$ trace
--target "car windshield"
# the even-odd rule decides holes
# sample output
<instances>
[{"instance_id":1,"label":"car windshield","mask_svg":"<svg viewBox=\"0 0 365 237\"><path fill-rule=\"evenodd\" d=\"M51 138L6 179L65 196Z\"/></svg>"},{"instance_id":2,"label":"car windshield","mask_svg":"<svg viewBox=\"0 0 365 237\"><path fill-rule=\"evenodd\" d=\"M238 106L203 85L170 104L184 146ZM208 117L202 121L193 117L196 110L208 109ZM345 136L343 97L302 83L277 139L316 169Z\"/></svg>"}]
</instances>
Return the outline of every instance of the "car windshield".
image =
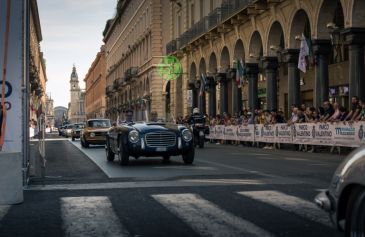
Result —
<instances>
[{"instance_id":1,"label":"car windshield","mask_svg":"<svg viewBox=\"0 0 365 237\"><path fill-rule=\"evenodd\" d=\"M75 124L74 127L74 129L83 129L85 127L84 124Z\"/></svg>"},{"instance_id":2,"label":"car windshield","mask_svg":"<svg viewBox=\"0 0 365 237\"><path fill-rule=\"evenodd\" d=\"M91 120L93 121L88 121L88 127L99 128L107 128L111 127L110 122L110 120Z\"/></svg>"}]
</instances>

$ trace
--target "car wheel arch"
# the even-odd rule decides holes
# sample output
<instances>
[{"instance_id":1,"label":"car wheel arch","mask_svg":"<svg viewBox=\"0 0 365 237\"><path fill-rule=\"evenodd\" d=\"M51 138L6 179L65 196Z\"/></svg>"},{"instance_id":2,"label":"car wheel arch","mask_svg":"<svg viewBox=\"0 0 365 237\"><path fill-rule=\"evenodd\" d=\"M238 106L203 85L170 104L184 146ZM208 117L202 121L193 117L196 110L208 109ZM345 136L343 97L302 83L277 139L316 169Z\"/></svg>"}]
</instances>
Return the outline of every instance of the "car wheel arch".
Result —
<instances>
[{"instance_id":1,"label":"car wheel arch","mask_svg":"<svg viewBox=\"0 0 365 237\"><path fill-rule=\"evenodd\" d=\"M346 218L347 208L348 210L349 206L348 203L352 193L355 192L360 189L364 189L365 187L359 184L349 184L351 185L347 185L342 191L340 197L338 201L337 208L337 223L342 220Z\"/></svg>"}]
</instances>

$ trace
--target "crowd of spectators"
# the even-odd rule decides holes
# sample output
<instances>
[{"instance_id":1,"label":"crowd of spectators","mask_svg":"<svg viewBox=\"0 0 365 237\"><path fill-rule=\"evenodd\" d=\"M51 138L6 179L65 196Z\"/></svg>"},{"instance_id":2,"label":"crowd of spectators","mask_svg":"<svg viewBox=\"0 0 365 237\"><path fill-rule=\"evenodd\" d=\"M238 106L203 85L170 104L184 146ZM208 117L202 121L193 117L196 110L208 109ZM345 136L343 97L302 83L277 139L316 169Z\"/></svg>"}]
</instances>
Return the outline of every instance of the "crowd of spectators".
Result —
<instances>
[{"instance_id":1,"label":"crowd of spectators","mask_svg":"<svg viewBox=\"0 0 365 237\"><path fill-rule=\"evenodd\" d=\"M224 112L223 115L218 114L215 116L210 116L206 115L206 124L212 126L219 125L223 125L227 126L234 125L262 124L267 125L271 124L284 123L291 125L297 123L310 123L325 122L323 123L345 122L352 123L358 121L365 121L365 101L361 100L356 96L351 97L351 107L349 111L343 106L339 105L337 102L331 103L328 101L324 101L322 106L317 108L303 104L299 106L295 105L291 105L289 116L287 117L282 109L265 110L257 109L252 113L250 109L236 112L232 115L228 113ZM187 123L189 116L184 117L178 117L176 121L178 123ZM213 141L218 144L229 143L238 145L240 143L236 141ZM311 151L315 150L313 145L311 150L306 146L299 146L299 150ZM264 148L273 148L273 144L265 144Z\"/></svg>"}]
</instances>

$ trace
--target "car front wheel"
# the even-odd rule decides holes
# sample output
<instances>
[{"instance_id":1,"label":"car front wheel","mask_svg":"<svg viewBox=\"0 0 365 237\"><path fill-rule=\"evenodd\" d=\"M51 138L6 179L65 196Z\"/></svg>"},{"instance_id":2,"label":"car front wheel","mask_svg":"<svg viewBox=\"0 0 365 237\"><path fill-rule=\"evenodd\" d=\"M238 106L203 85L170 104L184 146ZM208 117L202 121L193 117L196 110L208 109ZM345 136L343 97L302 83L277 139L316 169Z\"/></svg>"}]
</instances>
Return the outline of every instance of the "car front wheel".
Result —
<instances>
[{"instance_id":1,"label":"car front wheel","mask_svg":"<svg viewBox=\"0 0 365 237\"><path fill-rule=\"evenodd\" d=\"M109 139L107 137L106 142L106 154L107 160L111 162L114 161L115 157L115 153L111 150Z\"/></svg>"},{"instance_id":2,"label":"car front wheel","mask_svg":"<svg viewBox=\"0 0 365 237\"><path fill-rule=\"evenodd\" d=\"M124 145L123 144L122 138L120 139L119 140L119 161L120 165L124 166L128 165L129 161L129 156L128 151Z\"/></svg>"},{"instance_id":3,"label":"car front wheel","mask_svg":"<svg viewBox=\"0 0 365 237\"><path fill-rule=\"evenodd\" d=\"M185 164L192 164L194 160L195 153L195 149L193 148L189 150L189 151L182 155L183 160Z\"/></svg>"},{"instance_id":4,"label":"car front wheel","mask_svg":"<svg viewBox=\"0 0 365 237\"><path fill-rule=\"evenodd\" d=\"M351 195L349 201L346 216L346 237L364 237L365 235L365 190L364 188L354 190Z\"/></svg>"}]
</instances>

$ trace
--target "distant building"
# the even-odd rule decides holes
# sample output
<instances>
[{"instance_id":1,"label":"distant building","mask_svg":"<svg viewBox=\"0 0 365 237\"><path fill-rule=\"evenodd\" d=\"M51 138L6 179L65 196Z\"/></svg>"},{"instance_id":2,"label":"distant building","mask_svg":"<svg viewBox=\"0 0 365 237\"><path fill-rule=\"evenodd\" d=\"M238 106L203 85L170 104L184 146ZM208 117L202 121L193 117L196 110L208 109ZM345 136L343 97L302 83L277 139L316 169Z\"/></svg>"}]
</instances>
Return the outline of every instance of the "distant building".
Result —
<instances>
[{"instance_id":1,"label":"distant building","mask_svg":"<svg viewBox=\"0 0 365 237\"><path fill-rule=\"evenodd\" d=\"M105 99L106 75L105 52L105 46L102 46L90 68L84 80L86 85L85 98L85 110L87 119L96 118L103 118L105 115L106 104Z\"/></svg>"},{"instance_id":2,"label":"distant building","mask_svg":"<svg viewBox=\"0 0 365 237\"><path fill-rule=\"evenodd\" d=\"M68 111L66 107L60 106L58 106L54 108L54 119L55 127L60 127L63 123L67 121L67 111Z\"/></svg>"},{"instance_id":3,"label":"distant building","mask_svg":"<svg viewBox=\"0 0 365 237\"><path fill-rule=\"evenodd\" d=\"M30 110L30 119L38 121L45 109L46 97L46 84L47 80L46 71L46 66L45 61L43 57L43 53L41 50L40 43L42 40L42 35L37 2L36 0L30 0L30 23L30 51L29 72L30 94L29 92Z\"/></svg>"},{"instance_id":4,"label":"distant building","mask_svg":"<svg viewBox=\"0 0 365 237\"><path fill-rule=\"evenodd\" d=\"M141 0L127 1L119 0L117 6L117 13L115 17L107 22L104 32L104 37L106 56L106 69L107 117L116 120L118 116L123 119L123 110L128 108L134 111L135 120L145 120L145 112L157 111L159 117L163 117L170 118L170 94L166 94L166 88L170 88L170 83L159 75L157 65L161 63L162 57L164 55L165 35L165 31L162 30L164 22L168 25L170 18L168 10L171 8L169 0L156 1L148 0Z\"/></svg>"},{"instance_id":5,"label":"distant building","mask_svg":"<svg viewBox=\"0 0 365 237\"><path fill-rule=\"evenodd\" d=\"M46 107L45 111L46 121L46 126L51 128L55 126L55 119L54 115L53 100L50 96L46 95Z\"/></svg>"},{"instance_id":6,"label":"distant building","mask_svg":"<svg viewBox=\"0 0 365 237\"><path fill-rule=\"evenodd\" d=\"M80 89L78 77L75 66L73 66L73 68L70 79L70 103L68 115L69 121L71 123L76 123L85 122L86 119L85 112L84 102L85 92Z\"/></svg>"}]
</instances>

